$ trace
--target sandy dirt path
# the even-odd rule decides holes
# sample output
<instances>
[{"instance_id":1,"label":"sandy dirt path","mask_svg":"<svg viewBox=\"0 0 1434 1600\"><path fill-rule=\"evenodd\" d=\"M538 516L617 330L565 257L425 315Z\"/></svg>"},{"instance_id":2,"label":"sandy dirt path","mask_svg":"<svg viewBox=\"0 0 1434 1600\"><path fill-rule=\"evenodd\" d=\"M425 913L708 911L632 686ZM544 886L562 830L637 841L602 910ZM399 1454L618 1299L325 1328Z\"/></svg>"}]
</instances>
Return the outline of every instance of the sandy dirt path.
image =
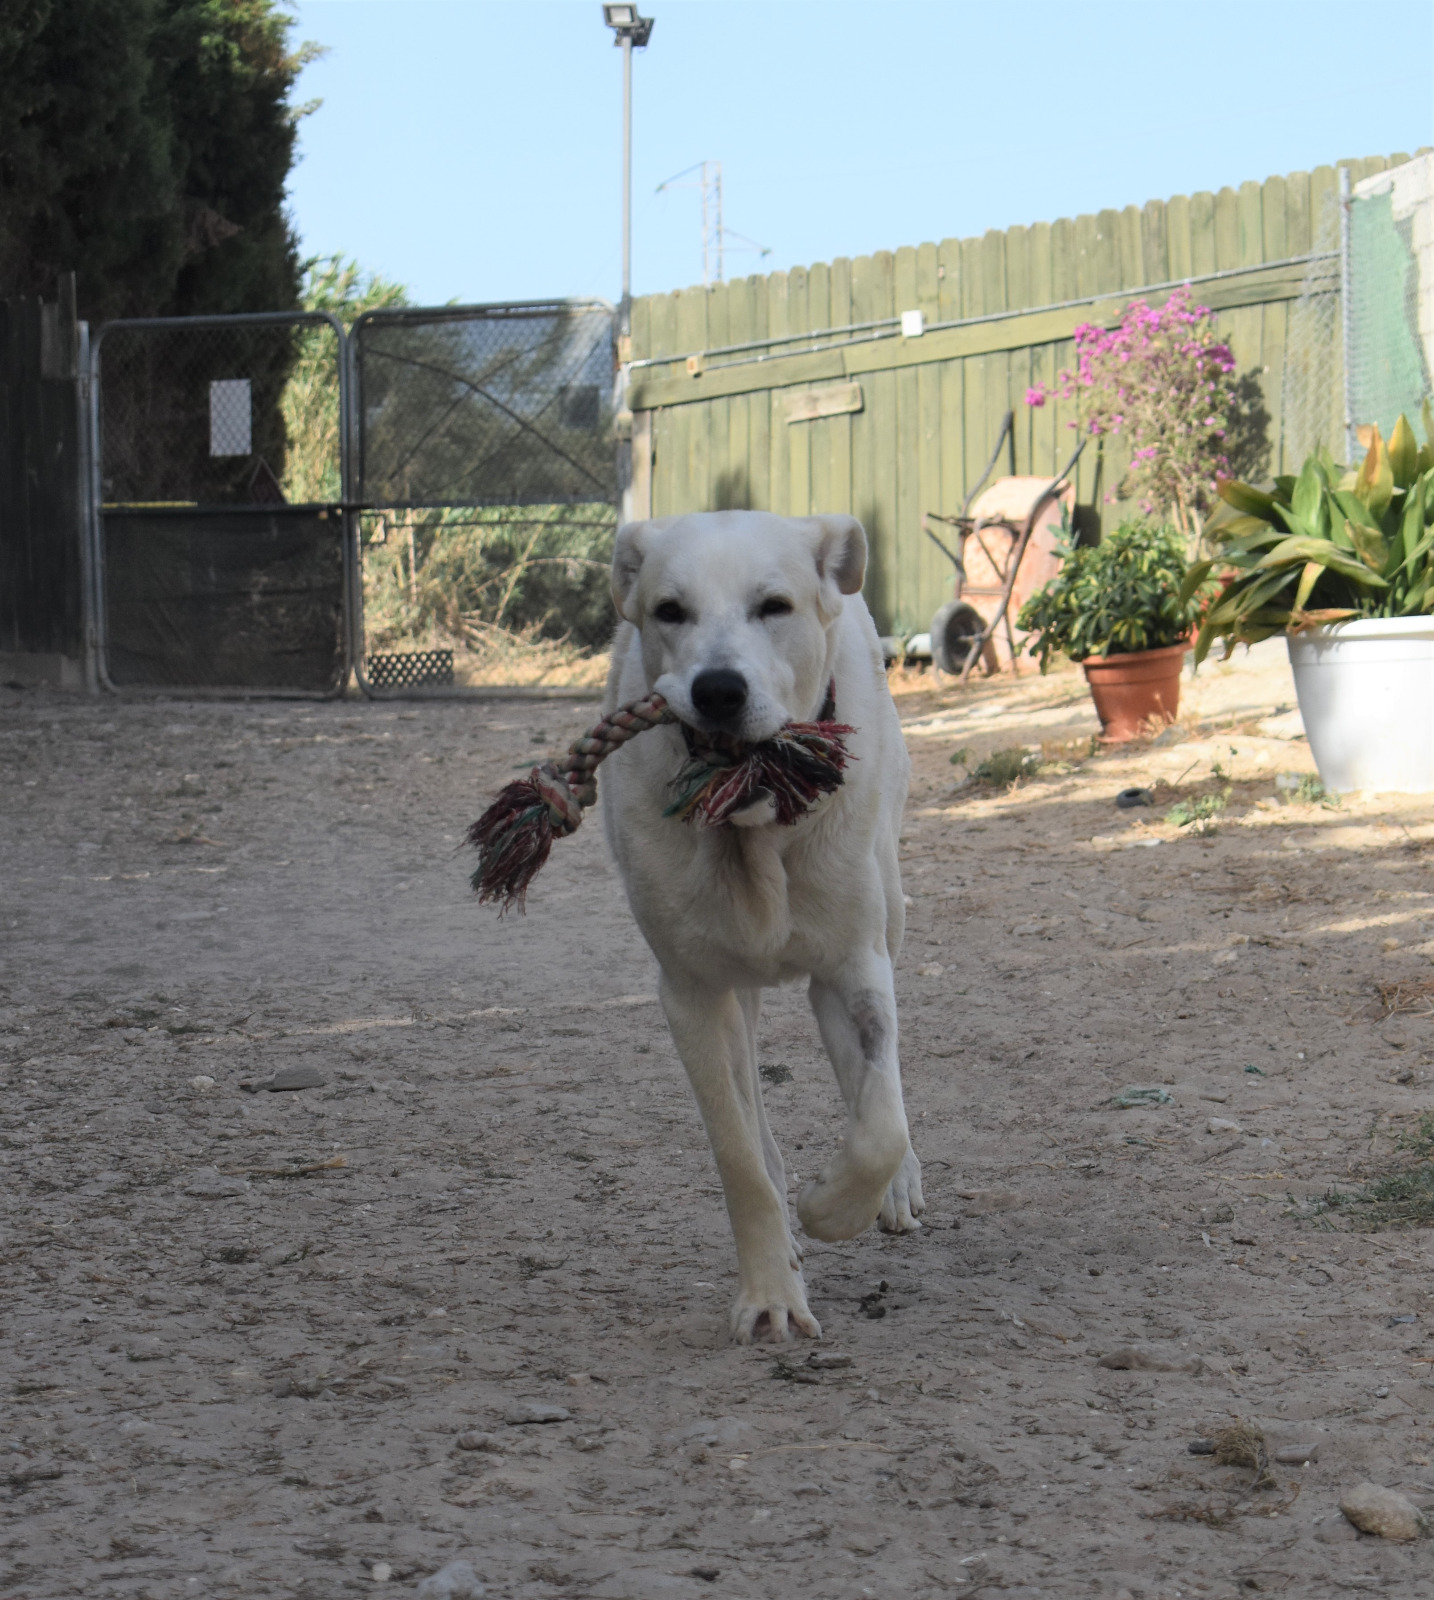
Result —
<instances>
[{"instance_id":1,"label":"sandy dirt path","mask_svg":"<svg viewBox=\"0 0 1434 1600\"><path fill-rule=\"evenodd\" d=\"M808 1246L808 1290L836 1365L806 1366L811 1345L739 1350L725 1341L734 1259L713 1165L655 1002L655 969L625 910L596 825L558 847L524 918L501 921L469 898L459 837L489 792L531 755L558 749L593 718L591 703L142 705L0 690L0 1080L3 1087L1 1593L10 1600L320 1597L416 1583L460 1557L502 1598L1050 1596L1434 1595L1430 1547L1358 1536L1337 1510L1342 1491L1369 1478L1434 1509L1434 1283L1428 1230L1367 1232L1368 1210L1316 1202L1394 1164L1428 1107L1434 1018L1382 1008L1375 985L1434 978L1434 819L1426 802L1359 798L1329 810L1276 787L1276 774L1313 771L1305 743L1267 736L1289 686L1269 657L1201 678L1187 725L1140 749L1089 756L1093 718L1075 673L901 694L917 771L903 847L911 929L898 973L908 1100L931 1211L919 1235ZM772 994L761 1037L771 1121L797 1175L823 1161L839 1132L836 1095L800 991ZM1272 1488L1187 1447L1242 1418L1310 1465L1275 1463ZM1047 749L1045 771L1009 791L966 783L947 758L1019 744ZM1218 831L1197 838L1162 819L1177 797L1228 793ZM314 1068L322 1086L253 1095L239 1085L291 1068ZM1153 785L1155 807L1117 811L1115 793ZM1126 1110L1112 1102L1129 1085L1170 1098Z\"/></svg>"}]
</instances>

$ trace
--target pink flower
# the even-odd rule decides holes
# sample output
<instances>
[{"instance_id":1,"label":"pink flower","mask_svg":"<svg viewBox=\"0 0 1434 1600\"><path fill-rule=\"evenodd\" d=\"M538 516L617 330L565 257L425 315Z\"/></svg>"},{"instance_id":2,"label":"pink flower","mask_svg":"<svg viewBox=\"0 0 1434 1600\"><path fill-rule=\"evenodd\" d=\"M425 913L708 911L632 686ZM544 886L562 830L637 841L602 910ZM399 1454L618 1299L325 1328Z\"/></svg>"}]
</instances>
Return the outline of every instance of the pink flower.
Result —
<instances>
[{"instance_id":1,"label":"pink flower","mask_svg":"<svg viewBox=\"0 0 1434 1600\"><path fill-rule=\"evenodd\" d=\"M1028 388L1025 395L1025 404L1033 408L1043 407L1048 397L1048 393L1043 386L1037 385Z\"/></svg>"}]
</instances>

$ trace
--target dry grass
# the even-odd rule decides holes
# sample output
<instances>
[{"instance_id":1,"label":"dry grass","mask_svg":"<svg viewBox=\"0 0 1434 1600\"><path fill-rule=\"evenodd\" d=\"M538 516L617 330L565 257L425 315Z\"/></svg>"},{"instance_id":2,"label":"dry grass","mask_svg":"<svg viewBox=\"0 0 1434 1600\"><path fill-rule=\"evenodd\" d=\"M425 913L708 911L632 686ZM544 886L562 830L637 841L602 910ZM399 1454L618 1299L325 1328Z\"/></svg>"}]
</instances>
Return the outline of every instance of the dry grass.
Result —
<instances>
[{"instance_id":1,"label":"dry grass","mask_svg":"<svg viewBox=\"0 0 1434 1600\"><path fill-rule=\"evenodd\" d=\"M1376 987L1385 1016L1399 1014L1434 1015L1434 978L1408 979L1377 983Z\"/></svg>"}]
</instances>

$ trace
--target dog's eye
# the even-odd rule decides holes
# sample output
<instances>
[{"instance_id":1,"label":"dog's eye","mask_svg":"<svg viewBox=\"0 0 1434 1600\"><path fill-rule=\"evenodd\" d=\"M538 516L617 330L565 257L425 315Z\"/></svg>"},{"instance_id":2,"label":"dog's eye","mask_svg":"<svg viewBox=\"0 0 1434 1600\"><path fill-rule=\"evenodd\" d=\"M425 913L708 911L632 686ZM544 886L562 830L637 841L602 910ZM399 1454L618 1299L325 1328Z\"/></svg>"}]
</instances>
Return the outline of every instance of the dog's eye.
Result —
<instances>
[{"instance_id":1,"label":"dog's eye","mask_svg":"<svg viewBox=\"0 0 1434 1600\"><path fill-rule=\"evenodd\" d=\"M794 608L790 601L781 597L770 597L760 604L759 616L765 618L790 614Z\"/></svg>"},{"instance_id":2,"label":"dog's eye","mask_svg":"<svg viewBox=\"0 0 1434 1600\"><path fill-rule=\"evenodd\" d=\"M667 624L680 624L686 620L686 614L681 605L673 600L667 600L658 604L655 608L653 614L657 621Z\"/></svg>"}]
</instances>

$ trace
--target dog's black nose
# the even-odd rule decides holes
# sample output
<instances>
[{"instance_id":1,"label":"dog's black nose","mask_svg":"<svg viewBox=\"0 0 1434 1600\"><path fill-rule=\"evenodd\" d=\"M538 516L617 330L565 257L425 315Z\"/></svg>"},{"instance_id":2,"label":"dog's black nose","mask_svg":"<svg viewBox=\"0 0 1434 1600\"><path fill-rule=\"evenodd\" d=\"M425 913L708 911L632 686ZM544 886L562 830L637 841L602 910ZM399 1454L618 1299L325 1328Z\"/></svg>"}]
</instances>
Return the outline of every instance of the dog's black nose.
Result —
<instances>
[{"instance_id":1,"label":"dog's black nose","mask_svg":"<svg viewBox=\"0 0 1434 1600\"><path fill-rule=\"evenodd\" d=\"M736 716L745 706L748 690L744 676L730 668L704 670L692 681L691 694L694 706L701 715L715 722L726 721Z\"/></svg>"}]
</instances>

